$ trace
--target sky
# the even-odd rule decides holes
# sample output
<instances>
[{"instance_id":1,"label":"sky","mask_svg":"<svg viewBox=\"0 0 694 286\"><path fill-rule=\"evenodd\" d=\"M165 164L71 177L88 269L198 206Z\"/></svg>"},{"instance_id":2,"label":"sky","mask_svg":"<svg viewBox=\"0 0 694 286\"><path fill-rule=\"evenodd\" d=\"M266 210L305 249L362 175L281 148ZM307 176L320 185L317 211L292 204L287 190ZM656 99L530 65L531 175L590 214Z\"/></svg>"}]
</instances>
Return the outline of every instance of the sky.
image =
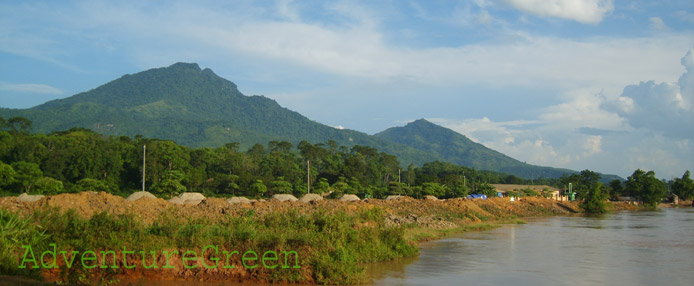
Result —
<instances>
[{"instance_id":1,"label":"sky","mask_svg":"<svg viewBox=\"0 0 694 286\"><path fill-rule=\"evenodd\" d=\"M263 95L313 120L338 128L352 129L372 134L422 118L457 131L484 145L527 163L629 176L635 169L654 170L659 178L681 177L685 170L694 170L694 0L636 1L583 0L360 1L0 1L0 107L25 108L92 89L122 76L179 62L194 62L237 84L245 95Z\"/></svg>"}]
</instances>

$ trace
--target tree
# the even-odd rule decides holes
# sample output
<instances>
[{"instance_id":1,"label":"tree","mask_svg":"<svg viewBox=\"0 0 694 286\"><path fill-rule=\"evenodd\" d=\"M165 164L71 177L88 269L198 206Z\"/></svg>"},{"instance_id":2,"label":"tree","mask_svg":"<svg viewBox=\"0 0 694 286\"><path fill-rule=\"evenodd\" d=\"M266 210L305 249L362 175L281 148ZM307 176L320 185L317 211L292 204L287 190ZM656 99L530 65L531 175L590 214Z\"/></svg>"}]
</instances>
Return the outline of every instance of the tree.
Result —
<instances>
[{"instance_id":1,"label":"tree","mask_svg":"<svg viewBox=\"0 0 694 286\"><path fill-rule=\"evenodd\" d=\"M662 199L667 193L666 185L655 177L655 171L644 172L638 168L627 180L626 185L626 189L633 194L646 206L650 208L655 209Z\"/></svg>"},{"instance_id":2,"label":"tree","mask_svg":"<svg viewBox=\"0 0 694 286\"><path fill-rule=\"evenodd\" d=\"M391 195L411 195L411 189L406 184L393 181L392 181L390 182L389 183L388 190L388 194Z\"/></svg>"},{"instance_id":3,"label":"tree","mask_svg":"<svg viewBox=\"0 0 694 286\"><path fill-rule=\"evenodd\" d=\"M50 177L44 177L36 180L34 188L33 193L47 195L55 195L63 192L64 190L63 183L60 181Z\"/></svg>"},{"instance_id":4,"label":"tree","mask_svg":"<svg viewBox=\"0 0 694 286\"><path fill-rule=\"evenodd\" d=\"M291 194L293 189L293 188L292 184L284 180L284 177L278 177L277 180L272 181L270 184L271 189L272 193L277 194Z\"/></svg>"},{"instance_id":5,"label":"tree","mask_svg":"<svg viewBox=\"0 0 694 286\"><path fill-rule=\"evenodd\" d=\"M102 191L109 192L112 190L106 182L100 180L88 178L84 178L86 179L79 180L77 183L76 190L80 192L83 191Z\"/></svg>"},{"instance_id":6,"label":"tree","mask_svg":"<svg viewBox=\"0 0 694 286\"><path fill-rule=\"evenodd\" d=\"M444 185L437 183L426 183L422 184L422 195L430 195L438 198L444 196L448 191L449 193L449 188L445 185Z\"/></svg>"},{"instance_id":7,"label":"tree","mask_svg":"<svg viewBox=\"0 0 694 286\"><path fill-rule=\"evenodd\" d=\"M622 181L616 179L611 181L610 181L609 185L610 189L610 197L615 198L623 194L624 192Z\"/></svg>"},{"instance_id":8,"label":"tree","mask_svg":"<svg viewBox=\"0 0 694 286\"><path fill-rule=\"evenodd\" d=\"M7 120L7 121L4 125L10 128L9 129L10 133L17 134L29 134L27 133L31 130L32 122L32 121L26 118L22 117L14 117Z\"/></svg>"},{"instance_id":9,"label":"tree","mask_svg":"<svg viewBox=\"0 0 694 286\"><path fill-rule=\"evenodd\" d=\"M25 192L29 193L31 189L37 180L43 177L43 173L39 167L39 165L34 163L30 163L23 161L11 163L11 167L16 171L15 181L23 187Z\"/></svg>"},{"instance_id":10,"label":"tree","mask_svg":"<svg viewBox=\"0 0 694 286\"><path fill-rule=\"evenodd\" d=\"M449 198L462 197L466 197L469 193L469 188L465 184L465 179L461 176L455 174L451 174L444 177L443 182L448 188L448 192L446 193L445 197Z\"/></svg>"},{"instance_id":11,"label":"tree","mask_svg":"<svg viewBox=\"0 0 694 286\"><path fill-rule=\"evenodd\" d=\"M587 196L587 193L594 189L597 184L599 184L600 176L598 173L586 169L586 170L581 171L579 178L578 184L573 187L577 193L579 197L584 198Z\"/></svg>"},{"instance_id":12,"label":"tree","mask_svg":"<svg viewBox=\"0 0 694 286\"><path fill-rule=\"evenodd\" d=\"M636 169L631 176L627 177L627 181L625 183L624 193L631 197L635 197L639 194L636 193L643 189L644 179L646 175L646 172L640 169Z\"/></svg>"},{"instance_id":13,"label":"tree","mask_svg":"<svg viewBox=\"0 0 694 286\"><path fill-rule=\"evenodd\" d=\"M502 183L507 184L524 184L525 180L524 180L521 178L514 175L508 175L503 179Z\"/></svg>"},{"instance_id":14,"label":"tree","mask_svg":"<svg viewBox=\"0 0 694 286\"><path fill-rule=\"evenodd\" d=\"M602 192L601 187L602 189L602 184L597 182L594 187L589 190L584 201L579 205L588 213L603 213L607 212L607 205L605 200L607 199L607 194Z\"/></svg>"},{"instance_id":15,"label":"tree","mask_svg":"<svg viewBox=\"0 0 694 286\"><path fill-rule=\"evenodd\" d=\"M478 184L476 191L476 193L485 195L489 198L498 196L495 188L489 184L485 182Z\"/></svg>"},{"instance_id":16,"label":"tree","mask_svg":"<svg viewBox=\"0 0 694 286\"><path fill-rule=\"evenodd\" d=\"M333 189L333 193L341 195L346 193L348 194L352 193L351 186L350 188L349 184L344 181L345 178L341 177L341 180L333 184L331 188Z\"/></svg>"},{"instance_id":17,"label":"tree","mask_svg":"<svg viewBox=\"0 0 694 286\"><path fill-rule=\"evenodd\" d=\"M181 183L184 177L184 173L176 170L168 171L164 173L162 181L154 185L151 189L157 194L162 195L168 193L172 199L176 195L177 195L186 191L186 187Z\"/></svg>"},{"instance_id":18,"label":"tree","mask_svg":"<svg viewBox=\"0 0 694 286\"><path fill-rule=\"evenodd\" d=\"M405 183L409 186L413 186L415 183L416 177L415 168L414 164L411 163L408 167L405 173L404 179Z\"/></svg>"},{"instance_id":19,"label":"tree","mask_svg":"<svg viewBox=\"0 0 694 286\"><path fill-rule=\"evenodd\" d=\"M267 188L263 182L263 181L258 179L250 186L248 195L254 197L259 197L263 195L263 194L267 192Z\"/></svg>"},{"instance_id":20,"label":"tree","mask_svg":"<svg viewBox=\"0 0 694 286\"><path fill-rule=\"evenodd\" d=\"M330 185L327 179L325 178L319 178L318 181L313 184L312 188L312 192L314 193L321 194L327 192L330 186Z\"/></svg>"},{"instance_id":21,"label":"tree","mask_svg":"<svg viewBox=\"0 0 694 286\"><path fill-rule=\"evenodd\" d=\"M271 152L289 153L293 146L290 142L284 141L270 141L268 145Z\"/></svg>"},{"instance_id":22,"label":"tree","mask_svg":"<svg viewBox=\"0 0 694 286\"><path fill-rule=\"evenodd\" d=\"M694 181L690 177L690 171L688 170L683 174L682 178L675 178L672 188L673 193L677 195L682 199L687 200L694 198Z\"/></svg>"},{"instance_id":23,"label":"tree","mask_svg":"<svg viewBox=\"0 0 694 286\"><path fill-rule=\"evenodd\" d=\"M11 167L13 166L4 163L0 160L0 187L4 187L9 186L13 183L15 182L16 171Z\"/></svg>"}]
</instances>

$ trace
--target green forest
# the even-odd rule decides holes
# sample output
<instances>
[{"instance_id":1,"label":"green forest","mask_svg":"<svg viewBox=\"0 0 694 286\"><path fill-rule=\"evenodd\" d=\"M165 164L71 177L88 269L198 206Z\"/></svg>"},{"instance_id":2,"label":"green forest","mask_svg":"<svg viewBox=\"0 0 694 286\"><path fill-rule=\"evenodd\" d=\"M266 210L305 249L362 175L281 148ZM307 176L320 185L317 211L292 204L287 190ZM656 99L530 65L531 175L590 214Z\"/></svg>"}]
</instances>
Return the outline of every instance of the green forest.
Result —
<instances>
[{"instance_id":1,"label":"green forest","mask_svg":"<svg viewBox=\"0 0 694 286\"><path fill-rule=\"evenodd\" d=\"M315 144L302 141L296 145L286 141L270 141L266 145L256 144L244 151L240 150L238 143L229 143L217 148L189 148L168 140L122 136L106 136L81 127L48 134L31 134L31 120L20 117L0 119L0 191L6 195L23 193L48 195L86 191L102 191L125 196L142 189L143 158L145 154L145 190L163 198L169 198L183 192L199 192L212 197L244 196L252 198L266 197L275 194L292 194L300 196L310 191L314 193L332 192L333 197L343 194L356 194L361 197L383 198L388 195L406 195L416 197L431 195L441 198L462 197L474 193L495 194L492 183L551 185L562 189L571 182L580 197L586 197L600 180L600 174L588 170L556 179L539 179L529 180L503 173L480 170L437 161L402 169L397 157L372 147L357 145L350 147L342 146L333 141ZM685 200L693 197L692 183L688 171L680 178L666 182L656 179L654 172L638 170L624 182L617 180L601 187L604 197L630 196L653 200L662 198L671 190Z\"/></svg>"}]
</instances>

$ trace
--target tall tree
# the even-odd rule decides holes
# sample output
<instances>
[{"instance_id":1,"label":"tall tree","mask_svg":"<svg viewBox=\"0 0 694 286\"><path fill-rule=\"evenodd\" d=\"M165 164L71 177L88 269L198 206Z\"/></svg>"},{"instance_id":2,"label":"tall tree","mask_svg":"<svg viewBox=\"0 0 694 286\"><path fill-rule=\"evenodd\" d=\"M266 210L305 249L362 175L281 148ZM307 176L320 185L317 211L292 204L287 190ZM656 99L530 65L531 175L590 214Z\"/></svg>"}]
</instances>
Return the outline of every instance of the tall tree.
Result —
<instances>
[{"instance_id":1,"label":"tall tree","mask_svg":"<svg viewBox=\"0 0 694 286\"><path fill-rule=\"evenodd\" d=\"M610 181L609 185L610 189L610 197L616 198L624 193L624 189L623 186L622 181L618 180L615 179L615 180Z\"/></svg>"},{"instance_id":2,"label":"tall tree","mask_svg":"<svg viewBox=\"0 0 694 286\"><path fill-rule=\"evenodd\" d=\"M0 161L0 187L5 187L9 186L13 183L15 182L15 178L16 174L15 170L13 169L11 165L3 163L4 162Z\"/></svg>"},{"instance_id":3,"label":"tall tree","mask_svg":"<svg viewBox=\"0 0 694 286\"><path fill-rule=\"evenodd\" d=\"M14 134L28 134L31 129L32 125L32 121L26 118L22 117L13 117L8 120L5 124L5 125L9 127L9 131Z\"/></svg>"},{"instance_id":4,"label":"tall tree","mask_svg":"<svg viewBox=\"0 0 694 286\"><path fill-rule=\"evenodd\" d=\"M11 166L16 172L15 178L16 182L20 184L23 188L25 192L30 193L31 189L37 180L43 177L43 173L40 168L38 164L21 161L12 163Z\"/></svg>"},{"instance_id":5,"label":"tall tree","mask_svg":"<svg viewBox=\"0 0 694 286\"><path fill-rule=\"evenodd\" d=\"M55 195L64 192L64 187L62 182L53 178L49 177L44 177L37 180L36 181L33 192L37 194L50 195Z\"/></svg>"},{"instance_id":6,"label":"tall tree","mask_svg":"<svg viewBox=\"0 0 694 286\"><path fill-rule=\"evenodd\" d=\"M184 173L180 171L174 170L165 172L161 181L153 186L152 189L155 193L162 195L168 193L170 198L186 191L185 186L181 182L184 177Z\"/></svg>"},{"instance_id":7,"label":"tall tree","mask_svg":"<svg viewBox=\"0 0 694 286\"><path fill-rule=\"evenodd\" d=\"M627 190L632 193L646 206L650 208L655 209L662 199L668 192L664 183L656 178L654 170L646 172L638 168L632 175L627 178L626 187Z\"/></svg>"},{"instance_id":8,"label":"tall tree","mask_svg":"<svg viewBox=\"0 0 694 286\"><path fill-rule=\"evenodd\" d=\"M602 192L602 187L601 183L597 183L587 193L586 197L580 205L587 213L603 213L607 212L607 203L606 205L607 194Z\"/></svg>"},{"instance_id":9,"label":"tall tree","mask_svg":"<svg viewBox=\"0 0 694 286\"><path fill-rule=\"evenodd\" d=\"M694 198L694 181L690 177L690 171L687 169L681 178L675 178L674 183L673 181L672 191L682 199L687 200Z\"/></svg>"}]
</instances>

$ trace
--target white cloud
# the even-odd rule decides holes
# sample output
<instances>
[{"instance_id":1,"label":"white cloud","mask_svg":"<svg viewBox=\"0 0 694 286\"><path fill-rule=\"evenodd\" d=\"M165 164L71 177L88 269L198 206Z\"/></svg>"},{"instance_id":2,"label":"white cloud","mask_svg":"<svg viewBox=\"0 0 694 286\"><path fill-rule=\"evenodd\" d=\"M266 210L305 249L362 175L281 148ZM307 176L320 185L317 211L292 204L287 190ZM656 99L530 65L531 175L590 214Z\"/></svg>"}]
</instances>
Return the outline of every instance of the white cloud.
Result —
<instances>
[{"instance_id":1,"label":"white cloud","mask_svg":"<svg viewBox=\"0 0 694 286\"><path fill-rule=\"evenodd\" d=\"M0 90L7 91L23 93L39 94L56 95L60 95L64 93L61 89L53 87L48 85L42 84L33 84L27 83L21 84L2 82L0 82Z\"/></svg>"},{"instance_id":2,"label":"white cloud","mask_svg":"<svg viewBox=\"0 0 694 286\"><path fill-rule=\"evenodd\" d=\"M572 20L582 23L589 24L596 24L601 22L606 15L613 11L614 8L612 0L506 0L506 2L520 10L540 16L546 16Z\"/></svg>"},{"instance_id":3,"label":"white cloud","mask_svg":"<svg viewBox=\"0 0 694 286\"><path fill-rule=\"evenodd\" d=\"M626 119L630 125L636 128L643 128L675 138L694 138L694 109L692 105L694 101L694 48L682 58L681 63L686 69L677 82L670 82L658 83L654 81L642 82L637 85L630 85L624 88L621 96L614 101L608 101L602 105L606 109L612 111Z\"/></svg>"},{"instance_id":4,"label":"white cloud","mask_svg":"<svg viewBox=\"0 0 694 286\"><path fill-rule=\"evenodd\" d=\"M567 168L575 170L588 169L604 173L616 174L625 178L637 169L655 170L659 178L670 178L681 175L686 170L694 169L693 162L686 158L694 158L694 147L688 139L672 139L643 130L626 129L620 132L608 132L604 135L591 135L583 134L577 129L582 125L580 121L573 122L574 128L556 128L555 123L561 126L570 126L572 122L544 122L540 124L519 125L512 128L503 122L493 122L487 118L467 120L443 119L439 118L430 120L469 137L478 138L477 142L517 159L531 164Z\"/></svg>"},{"instance_id":5,"label":"white cloud","mask_svg":"<svg viewBox=\"0 0 694 286\"><path fill-rule=\"evenodd\" d=\"M589 88L573 90L564 94L565 102L544 108L536 119L524 121L496 122L488 118L461 120L436 118L431 120L467 136L486 146L528 163L569 168L576 170L589 169L601 172L612 172L625 177L629 175L636 169L655 170L660 178L670 178L678 176L686 170L694 170L694 145L694 124L693 109L694 95L694 48L680 60L686 70L676 83L657 83L653 81L627 86L618 98Z\"/></svg>"},{"instance_id":6,"label":"white cloud","mask_svg":"<svg viewBox=\"0 0 694 286\"><path fill-rule=\"evenodd\" d=\"M165 66L177 61L218 62L220 66L234 65L239 61L257 62L264 61L271 65L291 65L293 70L307 69L314 72L385 82L399 81L441 86L476 84L490 84L494 86L520 86L545 88L591 86L611 91L643 78L664 81L681 71L665 63L677 58L676 53L691 46L691 35L672 33L654 35L648 38L584 38L579 40L533 35L523 32L508 30L507 40L455 46L415 48L395 45L387 41L389 32L380 26L381 17L377 11L346 2L333 3L325 10L341 19L328 24L303 20L291 2L279 1L272 11L290 22L268 19L265 12L258 12L241 4L232 11L211 5L203 7L181 3L175 5L151 7L92 1L44 16L61 23L65 34L83 34L86 38L119 39L109 43L114 50L129 56L131 61L142 67ZM28 50L23 48L21 33L8 33L7 43L13 42L14 51ZM486 22L495 19L483 10L478 14L473 14L471 19ZM589 2L601 7L611 6L611 2ZM567 2L557 1L557 7L572 7ZM482 7L487 7L489 1L476 1ZM28 46L41 46L27 41ZM0 47L5 46L0 36Z\"/></svg>"},{"instance_id":7,"label":"white cloud","mask_svg":"<svg viewBox=\"0 0 694 286\"><path fill-rule=\"evenodd\" d=\"M651 29L656 30L663 31L668 29L667 25L664 22L660 17L650 17L649 20Z\"/></svg>"},{"instance_id":8,"label":"white cloud","mask_svg":"<svg viewBox=\"0 0 694 286\"><path fill-rule=\"evenodd\" d=\"M283 17L291 21L295 22L300 21L300 16L298 11L292 6L291 7L292 1L293 0L279 0L277 3L277 9L279 14Z\"/></svg>"},{"instance_id":9,"label":"white cloud","mask_svg":"<svg viewBox=\"0 0 694 286\"><path fill-rule=\"evenodd\" d=\"M585 151L581 154L585 157L594 155L599 153L602 152L602 136L596 135L594 136L590 136L588 137L583 145Z\"/></svg>"},{"instance_id":10,"label":"white cloud","mask_svg":"<svg viewBox=\"0 0 694 286\"><path fill-rule=\"evenodd\" d=\"M480 12L477 17L477 22L483 24L489 24L493 22L493 17L485 10L484 10Z\"/></svg>"},{"instance_id":11,"label":"white cloud","mask_svg":"<svg viewBox=\"0 0 694 286\"><path fill-rule=\"evenodd\" d=\"M532 164L555 166L568 166L573 160L572 156L565 154L559 151L547 140L542 136L548 132L541 131L548 127L543 122L532 120L520 120L504 122L495 122L486 117L479 119L473 119L461 120L441 118L433 118L427 119L433 122L453 130L464 135L472 140L517 159Z\"/></svg>"},{"instance_id":12,"label":"white cloud","mask_svg":"<svg viewBox=\"0 0 694 286\"><path fill-rule=\"evenodd\" d=\"M681 158L692 158L692 139L662 136L660 130L667 128L687 110L691 122L694 56L690 54L681 61L688 71L683 76L681 66L673 65L692 44L691 33L664 32L636 38L625 36L565 38L539 35L508 28L499 37L492 40L461 44L405 46L390 42L389 32L377 10L346 2L329 5L320 16L336 17L326 22L307 16L290 1L280 1L265 10L237 1L230 10L225 1L202 5L179 2L172 5L159 5L88 1L74 6L60 5L38 14L46 27L57 26L38 35L29 34L22 25L34 25L20 17L37 14L30 11L0 9L10 20L0 18L0 42L0 51L56 62L64 57L51 51L72 52L61 38L74 39L69 35L80 35L80 39L101 39L125 59L142 68L165 66L178 61L195 61L213 63L215 71L222 69L256 80L262 75L277 85L287 84L285 73L308 78L303 84L323 85L314 75L336 78L351 91L375 82L384 90L366 92L349 92L311 87L284 96L293 108L321 97L324 102L348 101L359 102L372 96L401 96L400 91L412 86L441 93L440 99L465 96L466 87L478 85L497 88L509 97L518 96L516 90L550 91L560 103L547 107L534 96L527 96L527 102L537 102L538 109L526 111L531 120L496 122L481 115L469 120L450 120L444 125L460 132L483 144L530 163L581 169L612 168L622 175L639 162L662 162L647 152L658 149L666 153L663 157L675 161L671 170L692 165ZM613 9L612 1L506 0L512 5L525 13L521 19L537 15L594 24L600 23ZM451 16L461 16L469 25L501 21L488 13L501 1L475 0L478 9L452 11ZM582 134L582 128L623 132L612 134ZM634 86L634 92L619 93L628 85L643 80L653 80ZM623 162L634 157L630 148L645 158L628 164ZM653 104L658 111L651 115L644 113L644 107ZM332 124L348 122L331 112ZM248 75L247 67L255 68L257 74ZM678 13L687 20L692 13ZM682 74L677 84L670 82ZM30 3L21 7L42 6ZM423 101L412 100L416 106ZM238 79L219 73L232 80Z\"/></svg>"}]
</instances>

